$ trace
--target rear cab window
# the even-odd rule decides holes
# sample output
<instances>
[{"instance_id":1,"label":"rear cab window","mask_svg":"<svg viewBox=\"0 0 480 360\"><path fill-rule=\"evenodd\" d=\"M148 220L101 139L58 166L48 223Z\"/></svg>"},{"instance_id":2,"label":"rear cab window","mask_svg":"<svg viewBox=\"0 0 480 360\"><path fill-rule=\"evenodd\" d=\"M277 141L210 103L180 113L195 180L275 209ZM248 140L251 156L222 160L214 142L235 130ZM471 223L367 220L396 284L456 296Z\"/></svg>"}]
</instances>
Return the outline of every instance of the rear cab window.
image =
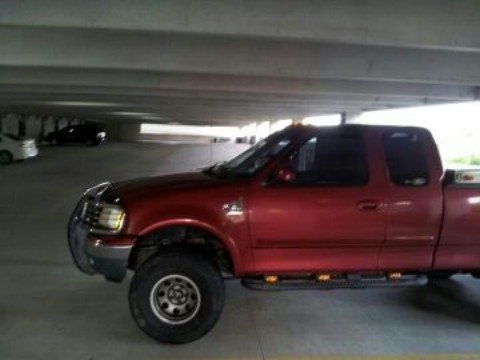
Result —
<instances>
[{"instance_id":1,"label":"rear cab window","mask_svg":"<svg viewBox=\"0 0 480 360\"><path fill-rule=\"evenodd\" d=\"M398 186L406 187L411 186L415 187L428 185L429 181L429 171L427 157L422 142L422 138L418 132L414 130L396 130L386 132L383 136L383 142L388 172L389 178L392 183Z\"/></svg>"}]
</instances>

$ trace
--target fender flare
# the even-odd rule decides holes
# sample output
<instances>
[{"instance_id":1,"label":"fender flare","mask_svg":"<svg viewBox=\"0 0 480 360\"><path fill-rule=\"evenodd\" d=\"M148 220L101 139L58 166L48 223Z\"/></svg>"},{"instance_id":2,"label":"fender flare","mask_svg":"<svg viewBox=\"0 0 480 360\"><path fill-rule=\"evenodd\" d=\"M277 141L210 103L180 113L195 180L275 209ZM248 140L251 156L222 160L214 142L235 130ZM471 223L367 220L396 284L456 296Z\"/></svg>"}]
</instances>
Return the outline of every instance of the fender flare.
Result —
<instances>
[{"instance_id":1,"label":"fender flare","mask_svg":"<svg viewBox=\"0 0 480 360\"><path fill-rule=\"evenodd\" d=\"M196 219L188 218L181 218L177 219L172 219L164 220L150 225L146 227L139 232L139 236L144 236L149 234L154 231L171 226L179 225L184 226L188 226L200 229L210 233L216 237L222 244L226 249L231 257L233 263L233 267L234 273L237 273L240 262L240 254L237 246L234 240L230 237L226 235L213 226L205 222Z\"/></svg>"}]
</instances>

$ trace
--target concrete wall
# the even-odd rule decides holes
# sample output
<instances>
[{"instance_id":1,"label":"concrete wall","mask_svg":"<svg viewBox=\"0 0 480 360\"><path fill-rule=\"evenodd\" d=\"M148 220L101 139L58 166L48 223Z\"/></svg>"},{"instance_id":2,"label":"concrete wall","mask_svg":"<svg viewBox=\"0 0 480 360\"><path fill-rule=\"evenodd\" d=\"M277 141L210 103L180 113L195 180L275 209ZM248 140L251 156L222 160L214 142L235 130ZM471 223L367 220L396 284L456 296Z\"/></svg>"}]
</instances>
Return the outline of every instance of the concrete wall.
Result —
<instances>
[{"instance_id":1,"label":"concrete wall","mask_svg":"<svg viewBox=\"0 0 480 360\"><path fill-rule=\"evenodd\" d=\"M209 143L213 141L213 139L209 137L197 136L174 135L152 134L141 134L140 131L141 124L138 123L115 121L106 122L106 128L108 139L115 141L127 141L131 142L140 141L175 142L196 143Z\"/></svg>"},{"instance_id":2,"label":"concrete wall","mask_svg":"<svg viewBox=\"0 0 480 360\"><path fill-rule=\"evenodd\" d=\"M1 131L7 133L11 133L16 135L20 135L20 122L25 121L25 133L23 136L27 138L31 138L41 142L42 138L50 132L55 131L55 124L58 123L58 128L60 129L66 126L70 123L75 124L81 122L78 119L58 118L51 116L46 116L27 114L21 114L10 113L1 115Z\"/></svg>"},{"instance_id":3,"label":"concrete wall","mask_svg":"<svg viewBox=\"0 0 480 360\"><path fill-rule=\"evenodd\" d=\"M18 130L18 122L16 117L11 114L2 117L2 130L3 132L17 134Z\"/></svg>"},{"instance_id":4,"label":"concrete wall","mask_svg":"<svg viewBox=\"0 0 480 360\"><path fill-rule=\"evenodd\" d=\"M202 136L173 135L161 134L140 134L140 140L145 141L168 142L181 142L188 143L207 144L212 142L214 138Z\"/></svg>"},{"instance_id":5,"label":"concrete wall","mask_svg":"<svg viewBox=\"0 0 480 360\"><path fill-rule=\"evenodd\" d=\"M78 124L81 120L62 117L58 118L51 116L29 115L8 113L1 116L2 121L1 131L14 134L19 136L20 127L19 125L21 121L25 121L25 137L34 139L40 143L45 135L55 130L56 123L58 126L58 130L70 124ZM142 141L179 142L205 144L211 142L215 142L214 138L202 136L197 136L150 134L141 134L140 131L141 124L132 122L114 120L116 121L100 121L106 125L107 139L113 141L126 141L131 142Z\"/></svg>"},{"instance_id":6,"label":"concrete wall","mask_svg":"<svg viewBox=\"0 0 480 360\"><path fill-rule=\"evenodd\" d=\"M107 136L109 140L120 141L140 141L140 124L136 123L117 121L111 121L106 123L106 128Z\"/></svg>"},{"instance_id":7,"label":"concrete wall","mask_svg":"<svg viewBox=\"0 0 480 360\"><path fill-rule=\"evenodd\" d=\"M25 137L30 138L38 139L38 140L42 137L41 128L42 124L42 120L34 116L29 116L26 120L26 130Z\"/></svg>"}]
</instances>

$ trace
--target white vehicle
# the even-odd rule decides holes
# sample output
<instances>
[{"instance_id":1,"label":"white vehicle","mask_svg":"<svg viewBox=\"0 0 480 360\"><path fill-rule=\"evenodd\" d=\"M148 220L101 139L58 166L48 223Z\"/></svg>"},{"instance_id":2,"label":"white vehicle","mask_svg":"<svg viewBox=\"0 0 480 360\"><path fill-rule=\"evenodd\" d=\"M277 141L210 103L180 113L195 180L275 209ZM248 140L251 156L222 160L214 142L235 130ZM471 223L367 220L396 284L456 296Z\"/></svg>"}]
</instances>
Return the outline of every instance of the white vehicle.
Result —
<instances>
[{"instance_id":1,"label":"white vehicle","mask_svg":"<svg viewBox=\"0 0 480 360\"><path fill-rule=\"evenodd\" d=\"M4 133L0 133L0 165L6 165L11 163L16 160L24 160L38 155L38 150L34 140L32 139L22 139L17 136L10 134Z\"/></svg>"}]
</instances>

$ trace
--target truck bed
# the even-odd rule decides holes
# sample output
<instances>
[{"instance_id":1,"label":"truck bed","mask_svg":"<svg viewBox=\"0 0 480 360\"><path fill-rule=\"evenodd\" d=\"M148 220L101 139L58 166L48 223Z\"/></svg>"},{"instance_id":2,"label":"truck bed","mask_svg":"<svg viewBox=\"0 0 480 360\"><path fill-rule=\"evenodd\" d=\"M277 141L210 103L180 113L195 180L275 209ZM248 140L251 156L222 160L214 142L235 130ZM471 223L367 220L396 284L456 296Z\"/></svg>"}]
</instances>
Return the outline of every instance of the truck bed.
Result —
<instances>
[{"instance_id":1,"label":"truck bed","mask_svg":"<svg viewBox=\"0 0 480 360\"><path fill-rule=\"evenodd\" d=\"M434 269L468 270L469 269L475 270L480 268L480 170L466 170L462 171L447 171L446 180L447 183L444 188L444 216L442 229L440 239L436 250L434 264Z\"/></svg>"}]
</instances>

